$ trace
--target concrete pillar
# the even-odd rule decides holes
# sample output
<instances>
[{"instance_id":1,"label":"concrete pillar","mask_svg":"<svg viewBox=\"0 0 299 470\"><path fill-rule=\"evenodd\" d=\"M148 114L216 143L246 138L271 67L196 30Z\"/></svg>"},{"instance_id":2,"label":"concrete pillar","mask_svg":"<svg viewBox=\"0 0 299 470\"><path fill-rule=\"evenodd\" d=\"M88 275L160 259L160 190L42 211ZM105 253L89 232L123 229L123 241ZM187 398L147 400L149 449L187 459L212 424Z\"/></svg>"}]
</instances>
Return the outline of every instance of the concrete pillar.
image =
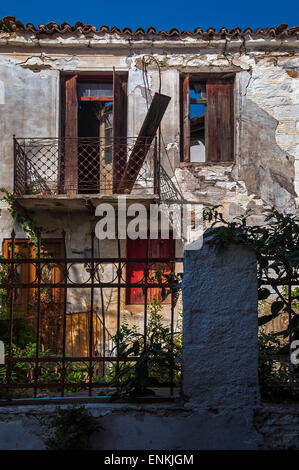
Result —
<instances>
[{"instance_id":1,"label":"concrete pillar","mask_svg":"<svg viewBox=\"0 0 299 470\"><path fill-rule=\"evenodd\" d=\"M188 406L216 409L239 408L255 408L259 403L258 366L258 331L256 259L254 253L242 246L234 245L222 249L211 247L205 242L200 250L192 251L185 251L183 289L184 332L183 337L183 390Z\"/></svg>"}]
</instances>

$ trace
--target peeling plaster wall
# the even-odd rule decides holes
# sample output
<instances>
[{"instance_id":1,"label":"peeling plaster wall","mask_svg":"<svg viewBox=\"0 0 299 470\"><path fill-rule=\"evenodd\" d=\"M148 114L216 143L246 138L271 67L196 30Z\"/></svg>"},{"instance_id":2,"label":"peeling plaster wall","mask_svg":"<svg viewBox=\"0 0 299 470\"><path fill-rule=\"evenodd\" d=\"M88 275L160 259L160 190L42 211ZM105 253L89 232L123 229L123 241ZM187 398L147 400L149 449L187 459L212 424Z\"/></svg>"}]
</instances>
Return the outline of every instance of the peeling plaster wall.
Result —
<instances>
[{"instance_id":1,"label":"peeling plaster wall","mask_svg":"<svg viewBox=\"0 0 299 470\"><path fill-rule=\"evenodd\" d=\"M206 204L223 204L226 217L239 214L250 208L255 212L254 222L258 222L266 208L273 206L282 211L295 212L298 203L299 153L298 113L299 97L299 80L287 74L288 67L298 65L299 57L293 57L291 62L278 62L276 55L272 59L267 66L263 65L267 59L264 52L262 58L248 54L238 58L230 57L229 64L241 66L246 70L237 72L235 82L235 165L180 165L184 167L177 171L177 178L182 184L183 189L191 200L196 200ZM258 65L261 59L262 65Z\"/></svg>"},{"instance_id":2,"label":"peeling plaster wall","mask_svg":"<svg viewBox=\"0 0 299 470\"><path fill-rule=\"evenodd\" d=\"M61 72L110 71L114 65L118 71L128 71L128 136L137 135L151 98L146 92L142 63L143 56L152 54L161 66L161 92L167 94L172 98L162 123L162 132L166 150L162 150L162 163L174 183L179 184L186 199L209 204L223 204L226 217L237 215L250 208L255 212L254 222L260 221L265 208L273 205L281 210L294 212L299 183L299 111L298 42L291 40L282 43L274 40L231 41L213 41L207 42L185 39L180 43L168 41L151 43L147 41L129 42L121 38L94 34L92 38L66 36L39 40L29 33L12 36L1 32L0 45L0 107L4 117L0 125L2 144L0 150L1 165L0 184L11 190L13 179L12 135L23 136L54 136L59 134L59 76ZM181 72L231 72L236 74L235 85L235 165L179 164L180 159L179 78ZM159 89L159 74L156 66L152 63L148 67L148 80L152 94ZM10 219L3 206L0 228L2 232L8 227Z\"/></svg>"},{"instance_id":3,"label":"peeling plaster wall","mask_svg":"<svg viewBox=\"0 0 299 470\"><path fill-rule=\"evenodd\" d=\"M35 137L54 136L58 135L59 111L59 70L42 70L37 73L14 64L13 61L5 60L0 54L0 81L2 93L0 93L0 112L1 116L0 125L0 186L12 190L13 186L13 138L14 133L17 137Z\"/></svg>"},{"instance_id":4,"label":"peeling plaster wall","mask_svg":"<svg viewBox=\"0 0 299 470\"><path fill-rule=\"evenodd\" d=\"M299 67L298 42L292 40L200 41L190 38L179 41L128 41L115 35L95 34L89 37L67 35L37 38L31 33L11 35L0 32L0 110L2 118L0 124L0 185L12 191L13 183L13 157L12 134L20 137L59 136L60 114L60 74L65 72L110 71L115 67L117 71L128 72L128 136L137 136L151 99L146 89L146 78L143 72L143 57L148 63L148 82L152 96L161 86L161 92L172 97L162 122L162 142L161 161L167 173L174 183L180 187L185 199L208 205L222 205L224 217L231 218L252 208L254 214L251 218L252 223L261 223L265 209L274 206L283 211L294 212L299 198ZM181 72L196 73L219 73L227 72L235 74L234 96L235 142L235 162L231 164L180 164L180 76ZM69 255L89 248L88 236L96 221L90 214L83 215L72 211L58 217L39 208L35 215L38 225L42 225L50 237L60 236L61 230L66 229ZM1 205L0 238L8 238L14 225L17 237L25 237L20 227L13 222L3 201ZM85 308L88 302L79 291L73 293L73 304L78 309ZM149 55L153 55L160 68L160 78L157 64L149 60ZM107 254L116 249L107 246Z\"/></svg>"},{"instance_id":5,"label":"peeling plaster wall","mask_svg":"<svg viewBox=\"0 0 299 470\"><path fill-rule=\"evenodd\" d=\"M162 150L162 164L175 183L180 183L186 198L209 204L223 204L225 213L229 216L244 212L249 207L255 211L258 220L266 207L274 205L280 210L294 212L299 190L299 76L298 41L292 39L280 41L273 39L259 39L227 41L215 40L208 42L191 38L183 38L179 41L147 40L129 40L116 34L94 33L87 38L80 34L37 38L33 33L17 33L12 35L2 32L0 38L0 65L2 69L0 87L0 107L5 107L6 116L2 123L1 133L4 144L1 148L2 176L4 185L12 187L12 134L26 136L59 135L59 101L58 84L60 72L111 71L113 67L120 71L128 71L128 136L136 136L147 110L147 98L141 58L152 54L159 64L161 72L161 92L171 96L171 101L162 122L162 132L166 150ZM236 74L235 85L235 163L230 169L224 166L190 165L178 169L180 160L179 77L181 72L202 73L232 72ZM159 73L156 65L152 62L148 67L148 80L152 94L159 89Z\"/></svg>"}]
</instances>

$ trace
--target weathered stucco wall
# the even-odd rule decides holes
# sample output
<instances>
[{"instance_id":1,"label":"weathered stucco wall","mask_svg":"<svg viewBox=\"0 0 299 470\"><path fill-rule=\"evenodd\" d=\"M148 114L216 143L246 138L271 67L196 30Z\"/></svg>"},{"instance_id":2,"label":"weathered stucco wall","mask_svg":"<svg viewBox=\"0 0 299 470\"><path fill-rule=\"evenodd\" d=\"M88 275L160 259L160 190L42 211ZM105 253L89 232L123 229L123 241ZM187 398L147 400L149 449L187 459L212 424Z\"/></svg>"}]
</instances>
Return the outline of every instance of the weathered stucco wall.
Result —
<instances>
[{"instance_id":1,"label":"weathered stucco wall","mask_svg":"<svg viewBox=\"0 0 299 470\"><path fill-rule=\"evenodd\" d=\"M57 135L59 131L59 89L58 84L60 72L111 71L113 67L120 71L128 71L128 135L133 136L138 133L147 108L145 80L142 69L142 57L150 62L146 56L153 55L160 66L161 76L161 92L171 96L171 101L162 123L162 132L167 152L162 151L162 162L172 180L180 183L186 198L207 204L223 204L225 214L229 216L241 213L250 207L259 216L266 207L274 205L280 210L295 212L295 202L299 188L299 108L298 41L292 38L281 41L270 39L233 40L229 41L217 40L206 41L184 38L179 41L161 40L131 40L115 35L93 33L87 38L82 35L72 35L36 37L34 33L17 33L11 34L2 32L0 39L1 91L0 109L5 111L5 118L2 122L1 134L4 144L1 148L1 173L3 184L10 188L12 184L12 134L23 136ZM228 167L202 164L186 166L177 170L174 178L174 171L179 165L180 156L179 79L181 72L200 73L218 73L229 72L235 74L235 164ZM148 64L148 81L152 93L159 90L159 75L156 63L152 62Z\"/></svg>"},{"instance_id":2,"label":"weathered stucco wall","mask_svg":"<svg viewBox=\"0 0 299 470\"><path fill-rule=\"evenodd\" d=\"M226 217L238 215L251 208L256 216L252 222L259 222L260 216L266 208L274 206L281 211L296 212L299 168L299 141L298 124L299 82L296 73L288 73L298 65L298 56L289 61L278 60L277 54L269 52L248 53L239 57L229 56L230 63L241 65L244 71L236 73L235 86L235 165L181 165L181 169L177 170L177 176L190 200L196 200L205 204L223 204L223 212Z\"/></svg>"},{"instance_id":3,"label":"weathered stucco wall","mask_svg":"<svg viewBox=\"0 0 299 470\"><path fill-rule=\"evenodd\" d=\"M31 70L15 65L13 60L4 60L0 53L0 82L2 89L2 94L0 102L0 112L1 116L0 125L0 137L1 141L0 150L0 186L12 191L13 187L13 134L17 137L35 137L54 136L58 135L59 111L59 70L43 70L38 73L36 73Z\"/></svg>"},{"instance_id":4,"label":"weathered stucco wall","mask_svg":"<svg viewBox=\"0 0 299 470\"><path fill-rule=\"evenodd\" d=\"M256 260L254 253L240 246L234 245L222 250L210 247L206 240L200 250L186 251L184 261L183 296L184 328L183 357L183 389L190 406L198 407L251 409L259 404L258 365L257 283Z\"/></svg>"}]
</instances>

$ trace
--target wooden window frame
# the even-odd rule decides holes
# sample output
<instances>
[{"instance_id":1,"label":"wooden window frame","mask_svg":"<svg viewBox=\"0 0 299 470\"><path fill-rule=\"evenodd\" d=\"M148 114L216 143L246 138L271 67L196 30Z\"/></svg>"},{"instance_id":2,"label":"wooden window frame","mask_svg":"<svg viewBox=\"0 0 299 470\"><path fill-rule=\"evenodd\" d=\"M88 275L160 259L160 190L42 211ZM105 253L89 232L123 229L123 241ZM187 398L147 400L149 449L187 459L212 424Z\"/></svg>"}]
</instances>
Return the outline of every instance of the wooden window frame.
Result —
<instances>
[{"instance_id":1,"label":"wooden window frame","mask_svg":"<svg viewBox=\"0 0 299 470\"><path fill-rule=\"evenodd\" d=\"M65 149L65 164L64 175L66 194L71 195L78 193L78 174L77 170L78 164L78 147L77 143L78 135L78 101L109 101L113 102L112 150L113 170L113 192L116 192L120 180L125 166L127 157L122 140L127 138L127 74L120 74L113 69L109 75L85 75L83 74L65 75L65 97L64 95L62 114L64 121L63 129L65 138L69 139ZM88 97L88 99L80 100L77 90L78 90L77 84L79 81L86 82L91 82L98 81L107 82L107 80L112 80L113 86L113 97L104 97L98 98Z\"/></svg>"},{"instance_id":2,"label":"wooden window frame","mask_svg":"<svg viewBox=\"0 0 299 470\"><path fill-rule=\"evenodd\" d=\"M205 100L199 100L206 105L205 122L205 152L206 158L205 162L195 162L200 165L209 164L225 164L234 162L234 74L196 74L190 73L181 76L181 132L182 136L181 143L181 161L190 163L190 85L191 81L200 81L206 83L207 96Z\"/></svg>"},{"instance_id":3,"label":"wooden window frame","mask_svg":"<svg viewBox=\"0 0 299 470\"><path fill-rule=\"evenodd\" d=\"M28 287L20 288L20 297L17 301L16 309L26 313L29 307L29 303L33 301L35 288ZM34 263L22 263L20 276L24 284L28 284L33 283L36 278L36 269ZM30 240L26 238L19 239L15 239L15 250L18 250L19 245L25 245L29 254L25 256L25 259L36 259L36 255L34 252L34 243ZM42 240L43 245L45 245L53 243L59 245L59 258L64 258L65 254L64 242L62 238L51 238ZM61 303L63 298L63 289L59 288L53 287L53 298L56 303ZM3 246L3 257L10 259L9 246L12 242L12 239L3 239L2 248ZM60 267L56 266L54 275L58 276L58 279L53 282L60 282L63 278L63 266Z\"/></svg>"},{"instance_id":4,"label":"wooden window frame","mask_svg":"<svg viewBox=\"0 0 299 470\"><path fill-rule=\"evenodd\" d=\"M113 86L113 74L109 75L97 75L93 76L79 75L77 77L77 83L90 83L94 82L103 83L111 83ZM100 97L85 97L79 96L79 92L78 94L78 101L106 101L113 102L114 98L114 96Z\"/></svg>"}]
</instances>

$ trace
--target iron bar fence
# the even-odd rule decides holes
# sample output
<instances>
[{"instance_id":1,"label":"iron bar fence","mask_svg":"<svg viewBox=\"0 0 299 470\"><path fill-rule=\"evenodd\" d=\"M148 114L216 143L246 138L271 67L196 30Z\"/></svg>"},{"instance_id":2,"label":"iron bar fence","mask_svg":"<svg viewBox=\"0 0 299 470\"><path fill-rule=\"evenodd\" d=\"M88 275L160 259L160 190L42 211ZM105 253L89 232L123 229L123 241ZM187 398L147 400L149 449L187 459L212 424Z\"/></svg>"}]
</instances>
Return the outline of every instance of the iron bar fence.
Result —
<instances>
[{"instance_id":1,"label":"iron bar fence","mask_svg":"<svg viewBox=\"0 0 299 470\"><path fill-rule=\"evenodd\" d=\"M177 295L180 288L180 277L175 272L176 263L183 260L176 258L151 258L147 248L145 258L129 258L121 256L121 242L117 240L117 257L98 257L95 247L95 234L91 233L89 257L65 257L66 234L62 233L64 256L58 256L48 251L46 241L40 235L30 257L23 254L15 235L12 231L7 257L0 258L0 295L1 299L0 330L0 339L4 341L6 350L5 364L0 367L0 398L77 396L87 393L89 397L105 395L118 388L122 382L131 377L140 360L148 351L147 361L150 380L154 376L155 392L173 395L180 385L180 358L176 335L182 333L177 331L179 325ZM124 290L133 288L141 289L143 296L143 305L139 305L135 317L139 322L127 321L128 307L125 303L126 296ZM144 274L137 280L127 278L128 263L137 263ZM155 362L151 349L153 340L161 346L164 357ZM74 311L78 298L85 306L83 313ZM168 292L168 298L157 300L163 288ZM126 335L134 340L130 353L129 343L125 347ZM163 269L164 275L155 276L157 266ZM158 308L149 319L151 307ZM111 300L106 302L107 290ZM155 299L149 292L155 290ZM152 321L157 321L156 325L150 326ZM161 309L162 317L156 316ZM76 343L79 334L81 343ZM74 315L77 319L73 326Z\"/></svg>"},{"instance_id":2,"label":"iron bar fence","mask_svg":"<svg viewBox=\"0 0 299 470\"><path fill-rule=\"evenodd\" d=\"M130 137L120 138L107 137L51 138L14 138L14 193L18 196L29 194L54 195L61 194L91 194L102 193L106 194L117 193L117 188L122 178L126 163L133 149L135 166L131 167L130 177L134 182L133 191L140 190L152 193L157 190L157 144L155 139L153 143L148 143L148 139L142 139L142 145L136 147L137 137ZM145 152L147 156L143 162ZM142 166L140 171L140 161Z\"/></svg>"},{"instance_id":3,"label":"iron bar fence","mask_svg":"<svg viewBox=\"0 0 299 470\"><path fill-rule=\"evenodd\" d=\"M285 259L267 257L260 260L258 274L258 283L261 294L259 322L261 330L259 336L260 353L259 357L260 363L259 369L262 397L271 401L290 399L299 400L299 365L292 360L294 349L294 342L299 340L299 287L298 270L290 265Z\"/></svg>"}]
</instances>

